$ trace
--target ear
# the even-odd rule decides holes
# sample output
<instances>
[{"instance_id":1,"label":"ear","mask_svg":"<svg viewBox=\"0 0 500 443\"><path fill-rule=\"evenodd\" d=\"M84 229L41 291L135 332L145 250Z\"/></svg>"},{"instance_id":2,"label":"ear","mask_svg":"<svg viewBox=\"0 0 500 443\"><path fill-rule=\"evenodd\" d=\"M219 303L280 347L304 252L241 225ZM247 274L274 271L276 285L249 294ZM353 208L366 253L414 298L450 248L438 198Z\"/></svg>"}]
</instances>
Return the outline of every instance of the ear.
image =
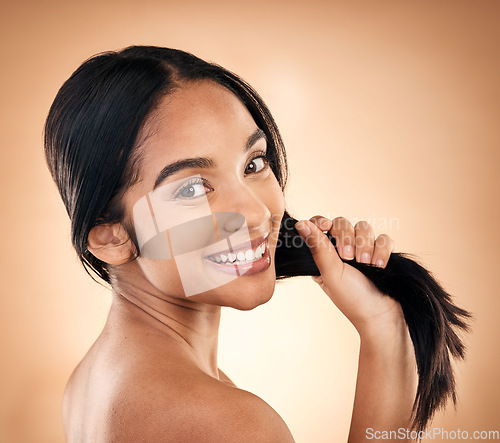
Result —
<instances>
[{"instance_id":1,"label":"ear","mask_svg":"<svg viewBox=\"0 0 500 443\"><path fill-rule=\"evenodd\" d=\"M132 243L127 233L121 224L118 223L114 224L108 224L98 225L92 228L88 236L87 244L87 248L95 257L104 262L113 265L119 265L127 262L132 254Z\"/></svg>"}]
</instances>

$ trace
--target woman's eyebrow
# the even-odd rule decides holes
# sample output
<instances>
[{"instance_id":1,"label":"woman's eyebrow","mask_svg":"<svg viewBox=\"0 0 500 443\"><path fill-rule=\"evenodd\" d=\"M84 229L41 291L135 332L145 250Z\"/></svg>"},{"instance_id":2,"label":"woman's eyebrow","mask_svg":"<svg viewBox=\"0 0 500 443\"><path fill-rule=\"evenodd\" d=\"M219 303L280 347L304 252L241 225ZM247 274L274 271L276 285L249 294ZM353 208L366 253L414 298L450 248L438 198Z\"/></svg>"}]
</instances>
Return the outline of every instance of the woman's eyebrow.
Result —
<instances>
[{"instance_id":1,"label":"woman's eyebrow","mask_svg":"<svg viewBox=\"0 0 500 443\"><path fill-rule=\"evenodd\" d=\"M207 169L215 166L215 162L209 157L197 157L193 158L182 159L174 162L166 166L161 170L156 179L153 190L157 188L162 182L175 173L185 169L194 168ZM256 142L262 138L267 139L265 133L259 128L257 128L252 135L248 138L243 152L247 152Z\"/></svg>"},{"instance_id":2,"label":"woman's eyebrow","mask_svg":"<svg viewBox=\"0 0 500 443\"><path fill-rule=\"evenodd\" d=\"M251 136L247 140L244 152L247 152L256 142L262 138L266 139L267 141L267 138L263 130L259 128L257 128Z\"/></svg>"},{"instance_id":3,"label":"woman's eyebrow","mask_svg":"<svg viewBox=\"0 0 500 443\"><path fill-rule=\"evenodd\" d=\"M205 157L197 157L195 158L181 159L166 166L161 170L157 177L154 185L153 190L157 188L160 184L170 176L175 173L184 169L195 168L205 169L213 167L214 163L212 159Z\"/></svg>"}]
</instances>

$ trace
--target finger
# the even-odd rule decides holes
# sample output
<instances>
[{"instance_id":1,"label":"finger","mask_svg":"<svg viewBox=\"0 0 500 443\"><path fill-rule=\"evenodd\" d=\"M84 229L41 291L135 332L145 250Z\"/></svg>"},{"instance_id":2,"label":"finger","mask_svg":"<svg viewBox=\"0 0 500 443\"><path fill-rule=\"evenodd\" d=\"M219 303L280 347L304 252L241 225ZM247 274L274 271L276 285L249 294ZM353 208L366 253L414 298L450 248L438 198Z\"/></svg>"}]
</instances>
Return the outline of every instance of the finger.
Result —
<instances>
[{"instance_id":1,"label":"finger","mask_svg":"<svg viewBox=\"0 0 500 443\"><path fill-rule=\"evenodd\" d=\"M332 226L329 232L331 236L335 239L337 250L339 254L342 258L346 260L350 260L354 259L355 247L355 233L354 228L350 222L346 218L342 217L337 217L332 220Z\"/></svg>"},{"instance_id":2,"label":"finger","mask_svg":"<svg viewBox=\"0 0 500 443\"><path fill-rule=\"evenodd\" d=\"M308 220L310 221L316 225L322 231L327 231L331 228L332 224L331 220L320 215L317 215L312 217Z\"/></svg>"},{"instance_id":3,"label":"finger","mask_svg":"<svg viewBox=\"0 0 500 443\"><path fill-rule=\"evenodd\" d=\"M355 249L356 261L361 263L370 264L372 259L374 248L374 234L373 229L369 223L365 221L359 221L354 227L355 235L356 239L355 244Z\"/></svg>"},{"instance_id":4,"label":"finger","mask_svg":"<svg viewBox=\"0 0 500 443\"><path fill-rule=\"evenodd\" d=\"M320 273L323 276L327 276L331 273L335 273L343 264L339 257L335 248L327 236L313 223L309 221L303 220L295 224L295 227L309 248Z\"/></svg>"},{"instance_id":5,"label":"finger","mask_svg":"<svg viewBox=\"0 0 500 443\"><path fill-rule=\"evenodd\" d=\"M391 254L394 250L395 244L392 238L385 234L381 234L375 241L375 245L371 263L376 266L384 268L386 266Z\"/></svg>"}]
</instances>

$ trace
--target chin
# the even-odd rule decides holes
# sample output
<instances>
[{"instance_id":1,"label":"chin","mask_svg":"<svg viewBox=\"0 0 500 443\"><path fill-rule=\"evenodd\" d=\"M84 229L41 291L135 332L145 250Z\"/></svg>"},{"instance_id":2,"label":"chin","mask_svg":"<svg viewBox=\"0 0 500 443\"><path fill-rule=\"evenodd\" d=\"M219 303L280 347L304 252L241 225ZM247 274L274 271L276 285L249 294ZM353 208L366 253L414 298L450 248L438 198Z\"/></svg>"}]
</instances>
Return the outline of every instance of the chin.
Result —
<instances>
[{"instance_id":1,"label":"chin","mask_svg":"<svg viewBox=\"0 0 500 443\"><path fill-rule=\"evenodd\" d=\"M243 311L248 311L268 302L272 298L275 288L276 281L275 276L274 269L270 268L265 272L248 276L242 276L216 289L189 297L193 301L232 308Z\"/></svg>"},{"instance_id":2,"label":"chin","mask_svg":"<svg viewBox=\"0 0 500 443\"><path fill-rule=\"evenodd\" d=\"M244 311L248 311L268 302L272 297L274 293L276 280L274 270L270 268L267 272L247 277L243 276L234 281L234 285L227 285L228 289L232 286L230 293L226 296L224 305L236 309Z\"/></svg>"},{"instance_id":3,"label":"chin","mask_svg":"<svg viewBox=\"0 0 500 443\"><path fill-rule=\"evenodd\" d=\"M272 297L274 291L268 291L255 294L251 294L247 293L243 295L238 299L231 300L231 302L225 305L241 311L248 311L253 309L268 302Z\"/></svg>"}]
</instances>

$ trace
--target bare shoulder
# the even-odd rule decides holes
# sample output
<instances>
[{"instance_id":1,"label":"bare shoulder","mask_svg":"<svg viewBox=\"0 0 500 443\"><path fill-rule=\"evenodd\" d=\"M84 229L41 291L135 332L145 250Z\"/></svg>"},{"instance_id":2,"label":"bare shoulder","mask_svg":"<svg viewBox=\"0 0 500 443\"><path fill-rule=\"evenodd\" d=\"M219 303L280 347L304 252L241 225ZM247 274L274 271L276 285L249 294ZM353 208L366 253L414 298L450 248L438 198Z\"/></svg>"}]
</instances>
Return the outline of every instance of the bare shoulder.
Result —
<instances>
[{"instance_id":1,"label":"bare shoulder","mask_svg":"<svg viewBox=\"0 0 500 443\"><path fill-rule=\"evenodd\" d=\"M123 392L116 396L106 428L107 440L125 442L150 441L179 442L189 441L218 442L249 442L276 443L294 442L293 438L286 424L277 412L261 398L247 391L230 386L205 374L178 374L175 383L148 377L136 381Z\"/></svg>"},{"instance_id":2,"label":"bare shoulder","mask_svg":"<svg viewBox=\"0 0 500 443\"><path fill-rule=\"evenodd\" d=\"M63 417L66 439L69 443L90 441L113 442L150 442L154 441L171 442L197 441L204 442L260 442L265 443L294 442L293 438L286 424L277 412L261 398L247 391L237 388L225 374L219 370L219 380L206 374L198 368L176 359L171 355L144 355L134 347L133 358L123 345L119 354L109 352L105 346L96 346L84 359L72 374L66 389L63 402Z\"/></svg>"}]
</instances>

